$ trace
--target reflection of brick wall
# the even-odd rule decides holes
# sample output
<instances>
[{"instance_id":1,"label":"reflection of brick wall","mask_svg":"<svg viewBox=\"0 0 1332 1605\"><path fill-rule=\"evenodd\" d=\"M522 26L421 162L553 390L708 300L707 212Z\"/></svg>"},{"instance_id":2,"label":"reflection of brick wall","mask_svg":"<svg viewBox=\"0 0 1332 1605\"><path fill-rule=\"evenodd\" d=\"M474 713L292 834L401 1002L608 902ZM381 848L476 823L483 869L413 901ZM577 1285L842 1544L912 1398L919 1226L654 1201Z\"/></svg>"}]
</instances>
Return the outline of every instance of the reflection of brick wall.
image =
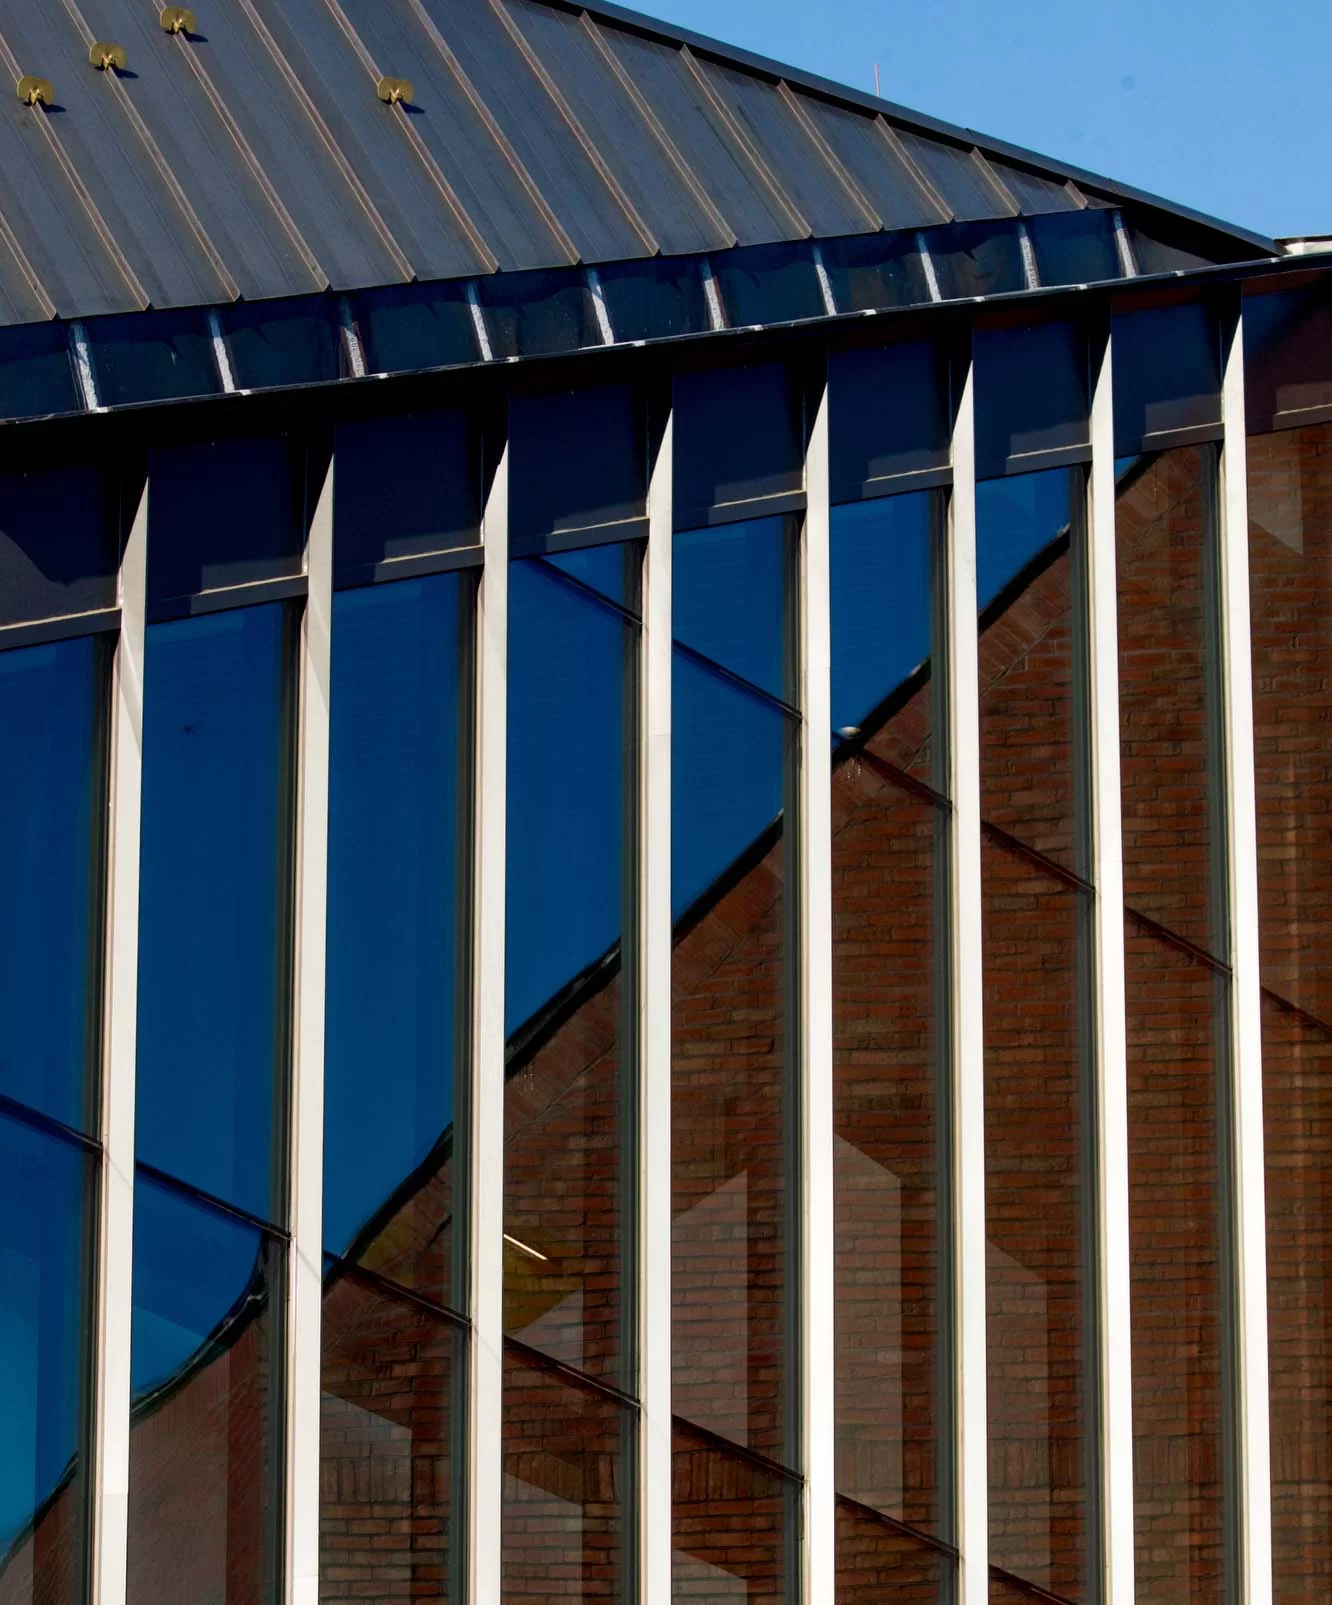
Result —
<instances>
[{"instance_id":1,"label":"reflection of brick wall","mask_svg":"<svg viewBox=\"0 0 1332 1605\"><path fill-rule=\"evenodd\" d=\"M1250 557L1262 972L1265 985L1308 1013L1304 1019L1268 999L1263 1018L1275 1597L1285 1605L1318 1605L1332 1597L1332 465L1332 425L1249 440Z\"/></svg>"}]
</instances>

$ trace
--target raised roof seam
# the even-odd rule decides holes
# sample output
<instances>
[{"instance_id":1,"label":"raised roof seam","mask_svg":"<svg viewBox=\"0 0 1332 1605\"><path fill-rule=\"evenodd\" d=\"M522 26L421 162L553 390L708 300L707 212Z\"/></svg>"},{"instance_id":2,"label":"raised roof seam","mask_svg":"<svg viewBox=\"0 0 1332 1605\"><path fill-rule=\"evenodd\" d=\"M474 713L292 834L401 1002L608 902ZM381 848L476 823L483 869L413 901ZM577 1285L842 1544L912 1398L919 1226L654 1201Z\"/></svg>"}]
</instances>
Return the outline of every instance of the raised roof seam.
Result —
<instances>
[{"instance_id":1,"label":"raised roof seam","mask_svg":"<svg viewBox=\"0 0 1332 1605\"><path fill-rule=\"evenodd\" d=\"M978 146L973 145L969 153L971 161L980 171L985 181L991 185L1002 203L1009 207L1011 215L1015 217L1022 215L1022 208L1013 194Z\"/></svg>"},{"instance_id":2,"label":"raised roof seam","mask_svg":"<svg viewBox=\"0 0 1332 1605\"><path fill-rule=\"evenodd\" d=\"M696 203L717 229L724 243L734 247L738 242L738 236L706 190L701 184L632 78L626 71L589 13L585 10L580 13L579 23L657 141Z\"/></svg>"},{"instance_id":3,"label":"raised roof seam","mask_svg":"<svg viewBox=\"0 0 1332 1605\"><path fill-rule=\"evenodd\" d=\"M172 197L226 294L234 301L241 294L238 284L195 210L139 112L117 71L112 67L101 75L109 80L130 125L162 182ZM72 0L61 0L64 9L87 46L92 46L96 37Z\"/></svg>"},{"instance_id":4,"label":"raised roof seam","mask_svg":"<svg viewBox=\"0 0 1332 1605\"><path fill-rule=\"evenodd\" d=\"M659 254L660 246L640 213L579 121L552 77L499 0L487 0L491 10L512 42L539 82L576 141L624 214L631 227L652 255Z\"/></svg>"},{"instance_id":5,"label":"raised roof seam","mask_svg":"<svg viewBox=\"0 0 1332 1605\"><path fill-rule=\"evenodd\" d=\"M50 318L57 316L58 309L34 270L18 239L14 234L4 214L0 210L0 242L10 253L20 273L32 292L38 304L43 310L45 317Z\"/></svg>"},{"instance_id":6,"label":"raised roof seam","mask_svg":"<svg viewBox=\"0 0 1332 1605\"><path fill-rule=\"evenodd\" d=\"M837 156L785 80L780 80L777 86L777 92L845 192L874 229L885 228L885 220L881 217Z\"/></svg>"},{"instance_id":7,"label":"raised roof seam","mask_svg":"<svg viewBox=\"0 0 1332 1605\"><path fill-rule=\"evenodd\" d=\"M233 4L244 13L260 43L291 90L293 98L305 114L390 257L398 267L403 279L410 280L415 277L415 269L398 244L363 184L346 158L325 122L251 0L233 0Z\"/></svg>"},{"instance_id":8,"label":"raised roof seam","mask_svg":"<svg viewBox=\"0 0 1332 1605\"><path fill-rule=\"evenodd\" d=\"M955 221L955 212L909 151L892 124L884 116L877 116L875 121L880 133L929 201L933 204L939 213L939 222Z\"/></svg>"},{"instance_id":9,"label":"raised roof seam","mask_svg":"<svg viewBox=\"0 0 1332 1605\"><path fill-rule=\"evenodd\" d=\"M390 110L393 120L426 174L437 190L482 265L489 271L496 271L501 264L412 123L405 109L395 104ZM377 84L383 75L380 66L337 0L323 0L326 9L346 39L373 83Z\"/></svg>"},{"instance_id":10,"label":"raised roof seam","mask_svg":"<svg viewBox=\"0 0 1332 1605\"><path fill-rule=\"evenodd\" d=\"M814 230L785 195L760 155L729 108L713 88L688 46L680 46L681 58L699 89L769 193L802 237L811 237Z\"/></svg>"},{"instance_id":11,"label":"raised roof seam","mask_svg":"<svg viewBox=\"0 0 1332 1605\"><path fill-rule=\"evenodd\" d=\"M580 259L580 253L531 176L506 135L420 0L405 0L406 5L460 88L554 238L556 244L564 252L567 265L575 265Z\"/></svg>"},{"instance_id":12,"label":"raised roof seam","mask_svg":"<svg viewBox=\"0 0 1332 1605\"><path fill-rule=\"evenodd\" d=\"M117 243L91 194L50 126L46 109L40 103L31 108L29 115L38 119L45 140L115 268L142 309L151 303L132 267ZM0 32L0 58L16 83L24 74L5 37Z\"/></svg>"}]
</instances>

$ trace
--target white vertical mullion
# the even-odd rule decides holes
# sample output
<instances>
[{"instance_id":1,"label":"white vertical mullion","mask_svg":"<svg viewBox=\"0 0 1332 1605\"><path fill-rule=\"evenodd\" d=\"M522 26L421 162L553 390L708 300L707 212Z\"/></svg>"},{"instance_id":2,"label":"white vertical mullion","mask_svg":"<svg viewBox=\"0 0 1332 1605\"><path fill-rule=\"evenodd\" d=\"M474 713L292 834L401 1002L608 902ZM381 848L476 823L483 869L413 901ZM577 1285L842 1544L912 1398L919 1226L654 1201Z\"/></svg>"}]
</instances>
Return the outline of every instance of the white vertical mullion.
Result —
<instances>
[{"instance_id":1,"label":"white vertical mullion","mask_svg":"<svg viewBox=\"0 0 1332 1605\"><path fill-rule=\"evenodd\" d=\"M1094 1173L1099 1194L1094 1203L1097 1241L1096 1290L1100 1441L1098 1446L1103 1605L1134 1605L1134 1512L1130 1313L1129 1165L1127 1110L1127 1061L1117 620L1116 502L1111 335L1107 323L1096 369L1091 410L1092 457L1087 531L1091 828L1094 965Z\"/></svg>"},{"instance_id":2,"label":"white vertical mullion","mask_svg":"<svg viewBox=\"0 0 1332 1605\"><path fill-rule=\"evenodd\" d=\"M287 1380L287 1577L284 1595L294 1605L315 1605L319 1591L319 1495L320 1469L324 1061L333 525L334 459L330 459L311 522L307 548L308 593L300 633L299 690L295 850L291 1119L290 1146L290 1247L288 1275Z\"/></svg>"},{"instance_id":3,"label":"white vertical mullion","mask_svg":"<svg viewBox=\"0 0 1332 1605\"><path fill-rule=\"evenodd\" d=\"M471 1329L468 1353L469 1396L466 1481L468 1602L486 1605L501 1598L502 1496L504 1048L508 534L509 508L509 447L505 440L487 495L482 524L484 563L478 585L475 646L476 686L474 829L473 1034L470 1090L469 1218Z\"/></svg>"},{"instance_id":4,"label":"white vertical mullion","mask_svg":"<svg viewBox=\"0 0 1332 1605\"><path fill-rule=\"evenodd\" d=\"M1223 333L1223 442L1220 473L1221 619L1228 881L1232 975L1230 1107L1233 1219L1237 1399L1230 1401L1237 1412L1239 1552L1241 1605L1268 1605L1272 1598L1265 1187L1256 802L1252 695L1242 314L1237 306Z\"/></svg>"},{"instance_id":5,"label":"white vertical mullion","mask_svg":"<svg viewBox=\"0 0 1332 1605\"><path fill-rule=\"evenodd\" d=\"M801 753L799 830L800 928L799 982L802 1037L800 1063L799 1152L801 1243L799 1252L801 1441L804 1481L804 1601L831 1601L835 1590L835 1464L834 1193L831 802L830 506L828 388L825 376L820 385L806 457L807 506L799 572Z\"/></svg>"},{"instance_id":6,"label":"white vertical mullion","mask_svg":"<svg viewBox=\"0 0 1332 1605\"><path fill-rule=\"evenodd\" d=\"M667 412L652 468L648 496L649 529L643 576L640 906L641 951L638 1132L639 1178L639 1224L638 1304L640 1429L639 1440L639 1595L642 1605L670 1605L672 1589L671 1160L671 967L672 963L671 832L672 550L673 416Z\"/></svg>"},{"instance_id":7,"label":"white vertical mullion","mask_svg":"<svg viewBox=\"0 0 1332 1605\"><path fill-rule=\"evenodd\" d=\"M986 1605L988 1598L988 1534L986 1265L981 844L973 369L968 358L960 382L952 445L953 485L947 535L946 581L948 726L951 814L950 866L951 1014L951 1194L953 1218L955 1537L960 1556L959 1605Z\"/></svg>"},{"instance_id":8,"label":"white vertical mullion","mask_svg":"<svg viewBox=\"0 0 1332 1605\"><path fill-rule=\"evenodd\" d=\"M113 665L109 767L104 1042L100 1131L104 1150L101 1170L97 1344L95 1358L93 1605L125 1605L127 1588L127 1543L131 1369L138 935L149 485L144 485L120 567L121 626Z\"/></svg>"}]
</instances>

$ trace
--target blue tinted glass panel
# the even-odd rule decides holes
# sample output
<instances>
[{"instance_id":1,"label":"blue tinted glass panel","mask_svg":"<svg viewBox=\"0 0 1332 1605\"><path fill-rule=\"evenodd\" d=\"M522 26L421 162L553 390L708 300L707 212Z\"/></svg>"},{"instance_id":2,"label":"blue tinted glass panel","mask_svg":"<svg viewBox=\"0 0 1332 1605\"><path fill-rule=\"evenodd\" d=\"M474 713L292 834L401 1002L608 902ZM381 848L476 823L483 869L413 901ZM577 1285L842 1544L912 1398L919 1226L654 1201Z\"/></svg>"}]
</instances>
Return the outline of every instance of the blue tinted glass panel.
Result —
<instances>
[{"instance_id":1,"label":"blue tinted glass panel","mask_svg":"<svg viewBox=\"0 0 1332 1605\"><path fill-rule=\"evenodd\" d=\"M550 393L515 395L510 402L510 537L516 543L535 542L550 535L646 516L646 424L642 400L630 385L619 385Z\"/></svg>"},{"instance_id":2,"label":"blue tinted glass panel","mask_svg":"<svg viewBox=\"0 0 1332 1605\"><path fill-rule=\"evenodd\" d=\"M1146 228L1137 217L1127 219L1135 260L1140 274L1146 275L1194 270L1214 263L1240 259L1233 242L1221 240L1220 236L1209 236L1205 243L1203 237L1185 234L1182 229L1170 239L1163 238L1157 226Z\"/></svg>"},{"instance_id":3,"label":"blue tinted glass panel","mask_svg":"<svg viewBox=\"0 0 1332 1605\"><path fill-rule=\"evenodd\" d=\"M129 1599L209 1600L221 1605L271 1605L278 1593L282 1395L282 1259L280 1247L253 1227L140 1176L135 1187L128 1540Z\"/></svg>"},{"instance_id":4,"label":"blue tinted glass panel","mask_svg":"<svg viewBox=\"0 0 1332 1605\"><path fill-rule=\"evenodd\" d=\"M679 375L675 382L674 498L676 528L689 528L708 521L711 509L751 499L798 491L803 485L803 457L799 400L787 371L777 363Z\"/></svg>"},{"instance_id":5,"label":"blue tinted glass panel","mask_svg":"<svg viewBox=\"0 0 1332 1605\"><path fill-rule=\"evenodd\" d=\"M1093 283L1121 277L1110 209L1091 208L1087 210L1029 217L1026 224L1033 244L1041 283L1048 286Z\"/></svg>"},{"instance_id":6,"label":"blue tinted glass panel","mask_svg":"<svg viewBox=\"0 0 1332 1605\"><path fill-rule=\"evenodd\" d=\"M641 549L638 543L619 542L552 554L545 559L546 564L562 572L579 583L636 614L638 610L637 581L641 559Z\"/></svg>"},{"instance_id":7,"label":"blue tinted glass panel","mask_svg":"<svg viewBox=\"0 0 1332 1605\"><path fill-rule=\"evenodd\" d=\"M1220 375L1217 333L1207 306L1188 304L1120 314L1113 320L1115 447L1117 455L1129 455L1150 446L1168 445L1173 431L1220 427Z\"/></svg>"},{"instance_id":8,"label":"blue tinted glass panel","mask_svg":"<svg viewBox=\"0 0 1332 1605\"><path fill-rule=\"evenodd\" d=\"M824 316L826 310L809 244L778 244L718 253L712 260L728 324L733 327L780 322Z\"/></svg>"},{"instance_id":9,"label":"blue tinted glass panel","mask_svg":"<svg viewBox=\"0 0 1332 1605\"><path fill-rule=\"evenodd\" d=\"M339 593L334 603L330 776L324 1195L324 1242L336 1254L353 1253L380 1272L448 1304L453 1290L452 1222L455 1178L455 1076L467 989L459 953L464 844L459 790L468 772L464 743L471 576L446 574ZM426 1164L438 1219L427 1237L433 1252L421 1260L394 1258L391 1223L402 1212L389 1204Z\"/></svg>"},{"instance_id":10,"label":"blue tinted glass panel","mask_svg":"<svg viewBox=\"0 0 1332 1605\"><path fill-rule=\"evenodd\" d=\"M218 440L164 449L152 454L150 472L148 589L150 602L181 598L203 591L299 573L304 534L304 487L296 450L285 436Z\"/></svg>"},{"instance_id":11,"label":"blue tinted glass panel","mask_svg":"<svg viewBox=\"0 0 1332 1605\"><path fill-rule=\"evenodd\" d=\"M338 584L367 580L379 564L479 544L480 535L480 443L465 413L451 410L433 413L359 420L342 424L335 431L336 472L334 477L335 569Z\"/></svg>"},{"instance_id":12,"label":"blue tinted glass panel","mask_svg":"<svg viewBox=\"0 0 1332 1605\"><path fill-rule=\"evenodd\" d=\"M884 487L875 484L898 474L947 467L950 455L950 416L947 353L920 341L890 346L830 353L828 370L832 491L833 502L854 500Z\"/></svg>"},{"instance_id":13,"label":"blue tinted glass panel","mask_svg":"<svg viewBox=\"0 0 1332 1605\"><path fill-rule=\"evenodd\" d=\"M1270 431L1279 421L1283 427L1319 421L1309 416L1309 409L1332 407L1332 297L1326 280L1311 290L1245 296L1243 317L1247 427L1250 434Z\"/></svg>"},{"instance_id":14,"label":"blue tinted glass panel","mask_svg":"<svg viewBox=\"0 0 1332 1605\"><path fill-rule=\"evenodd\" d=\"M324 296L234 305L221 314L237 387L254 389L329 381L343 376L342 346L332 301Z\"/></svg>"},{"instance_id":15,"label":"blue tinted glass panel","mask_svg":"<svg viewBox=\"0 0 1332 1605\"><path fill-rule=\"evenodd\" d=\"M927 230L924 235L944 300L1012 293L1027 288L1016 223L1006 219L991 223L960 223Z\"/></svg>"},{"instance_id":16,"label":"blue tinted glass panel","mask_svg":"<svg viewBox=\"0 0 1332 1605\"><path fill-rule=\"evenodd\" d=\"M510 566L506 990L507 1070L505 1132L505 1328L528 1345L584 1372L630 1388L621 1336L623 999L621 940L632 884L635 754L634 703L636 626L535 559Z\"/></svg>"},{"instance_id":17,"label":"blue tinted glass panel","mask_svg":"<svg viewBox=\"0 0 1332 1605\"><path fill-rule=\"evenodd\" d=\"M1074 479L1068 469L985 482L977 487L976 508L977 574L978 606L983 610L1025 569L1043 555L1054 555L1068 536Z\"/></svg>"},{"instance_id":18,"label":"blue tinted glass panel","mask_svg":"<svg viewBox=\"0 0 1332 1605\"><path fill-rule=\"evenodd\" d=\"M57 469L41 469L0 475L0 625L28 621L113 607L117 598L116 574L119 556L119 507L110 476L91 466L69 464Z\"/></svg>"},{"instance_id":19,"label":"blue tinted glass panel","mask_svg":"<svg viewBox=\"0 0 1332 1605\"><path fill-rule=\"evenodd\" d=\"M1070 323L1053 323L976 331L973 345L976 401L976 473L980 479L1050 466L1032 459L1042 453L1089 445L1089 383L1086 345L1080 331Z\"/></svg>"},{"instance_id":20,"label":"blue tinted glass panel","mask_svg":"<svg viewBox=\"0 0 1332 1605\"><path fill-rule=\"evenodd\" d=\"M776 517L677 534L674 544L673 634L679 641L774 696L786 699L788 690L784 643L790 561L786 520Z\"/></svg>"},{"instance_id":21,"label":"blue tinted glass panel","mask_svg":"<svg viewBox=\"0 0 1332 1605\"><path fill-rule=\"evenodd\" d=\"M222 388L203 311L192 309L179 312L156 311L102 319L89 319L85 325L96 377L98 403L104 406L217 394Z\"/></svg>"},{"instance_id":22,"label":"blue tinted glass panel","mask_svg":"<svg viewBox=\"0 0 1332 1605\"><path fill-rule=\"evenodd\" d=\"M146 644L138 1027L137 1156L263 1218L279 1215L273 1157L285 1076L286 933L288 922L286 702L290 623L282 605L272 605L150 626Z\"/></svg>"},{"instance_id":23,"label":"blue tinted glass panel","mask_svg":"<svg viewBox=\"0 0 1332 1605\"><path fill-rule=\"evenodd\" d=\"M77 386L69 353L67 329L61 322L0 330L0 416L7 418L35 417L83 410L82 394Z\"/></svg>"},{"instance_id":24,"label":"blue tinted glass panel","mask_svg":"<svg viewBox=\"0 0 1332 1605\"><path fill-rule=\"evenodd\" d=\"M705 332L710 325L698 258L685 257L602 265L597 269L607 310L616 341L659 339L674 335Z\"/></svg>"},{"instance_id":25,"label":"blue tinted glass panel","mask_svg":"<svg viewBox=\"0 0 1332 1605\"><path fill-rule=\"evenodd\" d=\"M563 271L501 274L477 281L495 358L552 353L603 344L586 275L582 268Z\"/></svg>"},{"instance_id":26,"label":"blue tinted glass panel","mask_svg":"<svg viewBox=\"0 0 1332 1605\"><path fill-rule=\"evenodd\" d=\"M934 532L936 517L932 493L927 492L836 507L832 515L830 557L832 640L832 723L834 732L865 733L877 726L902 697L916 690L922 673L928 675L932 641Z\"/></svg>"},{"instance_id":27,"label":"blue tinted glass panel","mask_svg":"<svg viewBox=\"0 0 1332 1605\"><path fill-rule=\"evenodd\" d=\"M823 240L820 248L838 312L878 310L925 304L932 300L928 279L914 234L902 232Z\"/></svg>"},{"instance_id":28,"label":"blue tinted glass panel","mask_svg":"<svg viewBox=\"0 0 1332 1605\"><path fill-rule=\"evenodd\" d=\"M0 775L0 1043L0 1092L78 1129L93 1120L100 1020L101 844L103 838L107 657L98 638L83 638L0 654L0 746L7 758Z\"/></svg>"},{"instance_id":29,"label":"blue tinted glass panel","mask_svg":"<svg viewBox=\"0 0 1332 1605\"><path fill-rule=\"evenodd\" d=\"M364 345L367 365L370 372L405 372L476 361L479 357L474 322L462 282L388 287L368 293L358 300L358 326Z\"/></svg>"},{"instance_id":30,"label":"blue tinted glass panel","mask_svg":"<svg viewBox=\"0 0 1332 1605\"><path fill-rule=\"evenodd\" d=\"M84 1597L86 1474L84 1470L86 1338L91 1319L87 1267L87 1223L95 1192L95 1163L72 1143L0 1115L0 1406L0 1594L19 1605L70 1605Z\"/></svg>"},{"instance_id":31,"label":"blue tinted glass panel","mask_svg":"<svg viewBox=\"0 0 1332 1605\"><path fill-rule=\"evenodd\" d=\"M782 760L788 738L788 718L776 708L677 651L674 655L672 705L672 908L677 919L719 882L782 816L784 797Z\"/></svg>"}]
</instances>

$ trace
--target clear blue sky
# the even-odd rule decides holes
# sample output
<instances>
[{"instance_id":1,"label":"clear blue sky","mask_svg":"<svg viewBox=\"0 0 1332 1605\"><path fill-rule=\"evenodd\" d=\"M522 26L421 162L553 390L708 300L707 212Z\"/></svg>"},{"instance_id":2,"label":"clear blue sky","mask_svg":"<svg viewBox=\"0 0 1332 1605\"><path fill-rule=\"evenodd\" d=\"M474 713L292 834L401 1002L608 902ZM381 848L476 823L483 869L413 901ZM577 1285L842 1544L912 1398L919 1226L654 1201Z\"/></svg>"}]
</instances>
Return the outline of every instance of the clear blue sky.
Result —
<instances>
[{"instance_id":1,"label":"clear blue sky","mask_svg":"<svg viewBox=\"0 0 1332 1605\"><path fill-rule=\"evenodd\" d=\"M768 0L637 0L634 8L871 92L877 59L883 97L1111 177L1271 235L1332 232L1332 128L1328 111L1332 52L1332 2L1319 0L1083 0L1074 4L1044 0Z\"/></svg>"}]
</instances>

